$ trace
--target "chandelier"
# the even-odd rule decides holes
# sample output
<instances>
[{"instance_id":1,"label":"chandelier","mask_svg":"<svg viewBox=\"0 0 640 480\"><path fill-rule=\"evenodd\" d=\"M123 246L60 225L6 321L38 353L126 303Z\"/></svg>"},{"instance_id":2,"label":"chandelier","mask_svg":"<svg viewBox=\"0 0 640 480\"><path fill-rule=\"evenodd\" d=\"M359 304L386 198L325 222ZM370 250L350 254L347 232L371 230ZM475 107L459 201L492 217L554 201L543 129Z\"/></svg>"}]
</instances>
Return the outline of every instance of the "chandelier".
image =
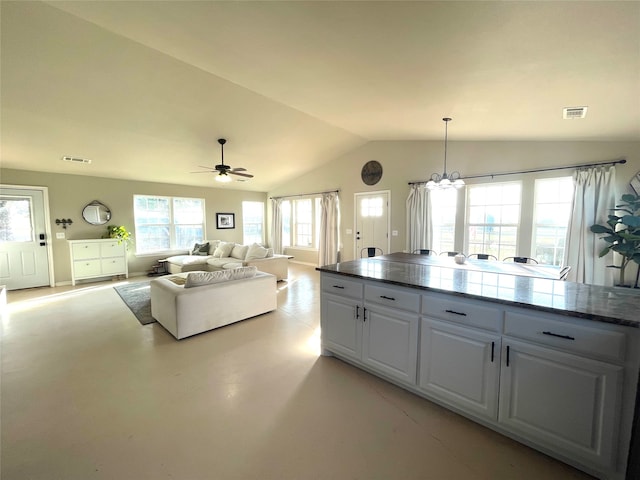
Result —
<instances>
[{"instance_id":1,"label":"chandelier","mask_svg":"<svg viewBox=\"0 0 640 480\"><path fill-rule=\"evenodd\" d=\"M445 142L444 165L444 169L442 174L434 173L431 175L430 180L426 183L426 187L430 190L455 188L457 189L462 187L466 184L460 177L459 172L455 171L448 174L446 169L447 155L448 131L448 122L453 119L447 117L442 119L445 123Z\"/></svg>"}]
</instances>

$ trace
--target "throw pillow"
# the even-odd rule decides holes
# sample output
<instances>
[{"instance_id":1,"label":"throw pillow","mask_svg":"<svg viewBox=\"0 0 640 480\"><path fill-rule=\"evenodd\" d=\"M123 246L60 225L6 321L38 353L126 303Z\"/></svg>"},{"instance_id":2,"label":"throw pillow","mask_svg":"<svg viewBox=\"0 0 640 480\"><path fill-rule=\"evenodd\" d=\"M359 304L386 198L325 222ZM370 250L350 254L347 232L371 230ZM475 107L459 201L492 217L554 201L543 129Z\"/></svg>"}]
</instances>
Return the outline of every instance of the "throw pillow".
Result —
<instances>
[{"instance_id":1,"label":"throw pillow","mask_svg":"<svg viewBox=\"0 0 640 480\"><path fill-rule=\"evenodd\" d=\"M235 245L233 242L220 242L220 243L213 253L213 256L219 258L229 257L232 250Z\"/></svg>"},{"instance_id":2,"label":"throw pillow","mask_svg":"<svg viewBox=\"0 0 640 480\"><path fill-rule=\"evenodd\" d=\"M266 254L267 259L268 257L272 257L274 256L274 252L273 248L268 248L267 251L267 256Z\"/></svg>"},{"instance_id":3,"label":"throw pillow","mask_svg":"<svg viewBox=\"0 0 640 480\"><path fill-rule=\"evenodd\" d=\"M214 252L221 242L220 240L208 240L209 244L209 255L213 255Z\"/></svg>"},{"instance_id":4,"label":"throw pillow","mask_svg":"<svg viewBox=\"0 0 640 480\"><path fill-rule=\"evenodd\" d=\"M209 255L209 244L208 242L206 243L201 243L203 244L195 243L195 244L190 254L193 255L205 256Z\"/></svg>"},{"instance_id":5,"label":"throw pillow","mask_svg":"<svg viewBox=\"0 0 640 480\"><path fill-rule=\"evenodd\" d=\"M240 260L244 260L248 249L249 247L245 245L235 245L232 250L230 256L230 257L235 258Z\"/></svg>"},{"instance_id":6,"label":"throw pillow","mask_svg":"<svg viewBox=\"0 0 640 480\"><path fill-rule=\"evenodd\" d=\"M255 259L261 259L267 257L268 250L260 245L255 243L248 247L248 250L245 259L247 261Z\"/></svg>"},{"instance_id":7,"label":"throw pillow","mask_svg":"<svg viewBox=\"0 0 640 480\"><path fill-rule=\"evenodd\" d=\"M188 273L184 287L185 288L189 288L211 284L215 284L235 280L254 277L257 272L257 267L241 267L236 269L207 272L201 271Z\"/></svg>"}]
</instances>

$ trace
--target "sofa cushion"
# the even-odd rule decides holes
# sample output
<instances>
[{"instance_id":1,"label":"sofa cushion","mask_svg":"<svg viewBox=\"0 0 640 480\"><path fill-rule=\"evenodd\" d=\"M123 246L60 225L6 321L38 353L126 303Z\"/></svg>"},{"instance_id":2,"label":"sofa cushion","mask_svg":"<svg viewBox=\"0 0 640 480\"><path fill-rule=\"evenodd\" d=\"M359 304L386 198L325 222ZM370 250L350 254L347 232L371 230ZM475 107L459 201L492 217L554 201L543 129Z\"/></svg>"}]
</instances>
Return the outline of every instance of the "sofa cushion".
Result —
<instances>
[{"instance_id":1,"label":"sofa cushion","mask_svg":"<svg viewBox=\"0 0 640 480\"><path fill-rule=\"evenodd\" d=\"M233 248L236 244L232 242L220 242L220 243L213 253L213 256L217 258L229 257Z\"/></svg>"},{"instance_id":2,"label":"sofa cushion","mask_svg":"<svg viewBox=\"0 0 640 480\"><path fill-rule=\"evenodd\" d=\"M207 241L209 244L209 255L213 255L214 252L221 242L220 240L207 240Z\"/></svg>"},{"instance_id":3,"label":"sofa cushion","mask_svg":"<svg viewBox=\"0 0 640 480\"><path fill-rule=\"evenodd\" d=\"M249 248L249 246L236 244L233 248L231 252L230 257L241 260L244 260L246 255Z\"/></svg>"},{"instance_id":4,"label":"sofa cushion","mask_svg":"<svg viewBox=\"0 0 640 480\"><path fill-rule=\"evenodd\" d=\"M187 274L186 281L183 288L189 288L213 284L254 277L257 271L257 267L251 266L253 267L242 267L231 270L223 270L211 272L197 271L199 272L191 272Z\"/></svg>"},{"instance_id":5,"label":"sofa cushion","mask_svg":"<svg viewBox=\"0 0 640 480\"><path fill-rule=\"evenodd\" d=\"M261 259L267 257L268 250L257 243L253 243L253 244L249 246L246 255L245 260L247 261L255 259Z\"/></svg>"},{"instance_id":6,"label":"sofa cushion","mask_svg":"<svg viewBox=\"0 0 640 480\"><path fill-rule=\"evenodd\" d=\"M179 266L194 265L206 265L208 259L212 257L208 256L194 255L178 255L167 258L168 262Z\"/></svg>"},{"instance_id":7,"label":"sofa cushion","mask_svg":"<svg viewBox=\"0 0 640 480\"><path fill-rule=\"evenodd\" d=\"M201 243L195 243L195 244L190 253L191 255L204 256L208 256L209 254L209 250L210 246L208 242L200 244Z\"/></svg>"},{"instance_id":8,"label":"sofa cushion","mask_svg":"<svg viewBox=\"0 0 640 480\"><path fill-rule=\"evenodd\" d=\"M269 248L268 247L266 256L267 258L272 257L274 256L274 252L273 248Z\"/></svg>"}]
</instances>

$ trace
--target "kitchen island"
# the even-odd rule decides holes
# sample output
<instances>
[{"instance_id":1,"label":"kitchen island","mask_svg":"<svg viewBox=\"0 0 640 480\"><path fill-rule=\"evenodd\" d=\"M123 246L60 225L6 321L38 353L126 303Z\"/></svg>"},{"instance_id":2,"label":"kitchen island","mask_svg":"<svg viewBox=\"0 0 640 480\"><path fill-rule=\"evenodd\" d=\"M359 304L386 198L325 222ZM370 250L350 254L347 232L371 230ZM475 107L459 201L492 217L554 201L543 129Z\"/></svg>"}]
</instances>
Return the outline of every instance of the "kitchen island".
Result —
<instances>
[{"instance_id":1,"label":"kitchen island","mask_svg":"<svg viewBox=\"0 0 640 480\"><path fill-rule=\"evenodd\" d=\"M548 279L399 260L392 258L374 257L320 267L322 286L321 317L323 354L335 356L517 440L602 479L626 479L633 424L640 359L640 292L632 289L593 286Z\"/></svg>"}]
</instances>

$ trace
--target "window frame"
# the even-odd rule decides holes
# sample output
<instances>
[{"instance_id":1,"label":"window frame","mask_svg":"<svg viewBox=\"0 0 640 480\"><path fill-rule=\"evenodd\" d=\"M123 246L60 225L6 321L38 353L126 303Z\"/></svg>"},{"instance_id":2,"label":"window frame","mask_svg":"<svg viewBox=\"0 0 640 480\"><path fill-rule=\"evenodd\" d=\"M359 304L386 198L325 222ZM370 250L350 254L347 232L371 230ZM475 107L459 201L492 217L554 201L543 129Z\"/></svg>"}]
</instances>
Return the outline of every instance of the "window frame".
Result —
<instances>
[{"instance_id":1,"label":"window frame","mask_svg":"<svg viewBox=\"0 0 640 480\"><path fill-rule=\"evenodd\" d=\"M265 202L257 201L250 201L246 200L242 202L242 210L243 216L242 220L243 232L243 244L247 245L255 243L262 245L264 245L265 227ZM247 219L249 216L244 207L250 204L255 204L255 206L259 205L261 214L260 220L259 224L255 222L249 222ZM248 238L246 231L247 227L254 225L259 225L260 239L257 241Z\"/></svg>"},{"instance_id":2,"label":"window frame","mask_svg":"<svg viewBox=\"0 0 640 480\"><path fill-rule=\"evenodd\" d=\"M321 205L321 196L317 195L307 195L294 198L283 199L283 209L285 204L289 204L289 220L288 224L289 230L289 235L284 234L287 226L285 219L286 215L283 215L282 235L283 241L283 248L288 248L313 251L319 248L320 213ZM310 217L309 222L298 222L297 219L298 212L296 208L296 202L310 201L311 206L309 215ZM301 245L297 244L297 239L299 235L307 235L311 237L309 245ZM310 233L298 233L299 225L310 225Z\"/></svg>"}]
</instances>

